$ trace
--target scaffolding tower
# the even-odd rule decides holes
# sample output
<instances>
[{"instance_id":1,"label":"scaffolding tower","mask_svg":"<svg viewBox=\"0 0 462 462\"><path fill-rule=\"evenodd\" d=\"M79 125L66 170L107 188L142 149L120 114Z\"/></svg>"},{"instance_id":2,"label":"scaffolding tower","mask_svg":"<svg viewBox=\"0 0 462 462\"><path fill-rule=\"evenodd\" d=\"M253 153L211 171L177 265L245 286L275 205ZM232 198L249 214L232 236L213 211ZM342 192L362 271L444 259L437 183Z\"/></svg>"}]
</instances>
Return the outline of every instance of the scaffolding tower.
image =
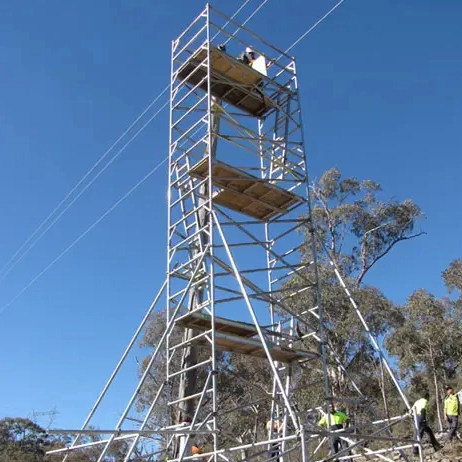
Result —
<instances>
[{"instance_id":1,"label":"scaffolding tower","mask_svg":"<svg viewBox=\"0 0 462 462\"><path fill-rule=\"evenodd\" d=\"M71 446L49 453L64 453L64 461L74 451L96 447L98 462L102 462L122 440L128 446L120 460L214 461L252 460L277 462L327 460L334 459L333 449L339 438L345 443L335 459L350 459L367 455L390 461L389 454L419 444L418 440L394 438L389 429L406 416L383 420L375 415L374 406L352 381L355 398L332 396L328 370L331 364L347 372L325 340L315 234L311 218L306 157L300 95L294 58L208 5L172 44L170 98L170 127L168 181L167 278L138 329ZM165 328L148 360L143 363L141 377L113 430L91 429L92 419L120 370L165 294ZM240 373L233 359L237 356L260 362L267 376L268 391L259 394L254 402L231 402L223 395L222 384L231 377L238 382ZM369 421L348 433L319 428L316 423L324 414L331 425L330 405L338 400L359 402L368 409ZM321 380L311 385L322 390L322 401L311 409L300 409L295 397L298 390L293 385L293 376L307 370L316 371ZM259 415L250 440L238 439L229 422L244 421L258 401ZM356 304L344 287L361 324L377 351L408 409L409 405ZM148 405L138 406L138 398L152 383L153 370L162 377ZM301 260L305 229L311 236L310 261ZM308 292L314 303L301 309L295 301ZM98 432L91 442L81 440L82 435ZM249 47L254 53L250 60L241 53ZM383 444L380 448L370 446L371 441ZM340 284L345 284L335 268Z\"/></svg>"}]
</instances>

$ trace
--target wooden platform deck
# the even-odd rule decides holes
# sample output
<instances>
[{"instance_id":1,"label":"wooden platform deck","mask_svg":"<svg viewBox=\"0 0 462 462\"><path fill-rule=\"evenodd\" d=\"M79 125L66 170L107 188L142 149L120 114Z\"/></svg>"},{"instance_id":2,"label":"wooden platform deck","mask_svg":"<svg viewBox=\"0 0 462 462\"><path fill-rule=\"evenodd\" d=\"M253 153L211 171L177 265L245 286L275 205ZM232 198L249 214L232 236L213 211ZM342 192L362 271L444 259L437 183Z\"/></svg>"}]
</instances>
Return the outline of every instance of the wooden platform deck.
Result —
<instances>
[{"instance_id":1,"label":"wooden platform deck","mask_svg":"<svg viewBox=\"0 0 462 462\"><path fill-rule=\"evenodd\" d=\"M250 338L259 334L254 324L242 322L233 321L227 318L215 317L215 330L224 332L242 337L246 337ZM202 313L192 313L180 318L177 324L185 327L202 330L207 330L211 328L211 319L209 315ZM279 335L277 332L273 334Z\"/></svg>"},{"instance_id":2,"label":"wooden platform deck","mask_svg":"<svg viewBox=\"0 0 462 462\"><path fill-rule=\"evenodd\" d=\"M212 180L214 185L220 188L214 195L214 202L220 205L236 211L240 212L253 218L265 221L280 214L285 214L293 206L298 203L302 202L302 198L278 186L227 164L223 162L214 160L212 168ZM205 158L190 169L190 175L199 178L205 178L208 173L208 159Z\"/></svg>"},{"instance_id":3,"label":"wooden platform deck","mask_svg":"<svg viewBox=\"0 0 462 462\"><path fill-rule=\"evenodd\" d=\"M260 117L274 107L274 102L257 86L266 79L264 75L215 47L211 45L211 57L210 61L211 75L211 91L213 95L255 117ZM194 55L179 69L178 78L195 86L207 75L207 67L205 63L201 64L207 57L207 49L201 49ZM208 90L206 78L200 86L204 91Z\"/></svg>"},{"instance_id":4,"label":"wooden platform deck","mask_svg":"<svg viewBox=\"0 0 462 462\"><path fill-rule=\"evenodd\" d=\"M234 321L225 318L215 317L215 344L217 349L262 358L266 358L266 353L259 338L256 338L258 334L256 327L252 324ZM297 350L290 348L276 345L268 344L269 350L273 359L285 363L291 363L295 361L303 361L315 359L319 357L317 353L301 350ZM176 324L185 327L200 330L207 330L211 329L211 317L205 314L193 313L183 317ZM203 337L197 340L198 343L205 346L210 346L210 342ZM280 336L279 333L263 329L266 334Z\"/></svg>"}]
</instances>

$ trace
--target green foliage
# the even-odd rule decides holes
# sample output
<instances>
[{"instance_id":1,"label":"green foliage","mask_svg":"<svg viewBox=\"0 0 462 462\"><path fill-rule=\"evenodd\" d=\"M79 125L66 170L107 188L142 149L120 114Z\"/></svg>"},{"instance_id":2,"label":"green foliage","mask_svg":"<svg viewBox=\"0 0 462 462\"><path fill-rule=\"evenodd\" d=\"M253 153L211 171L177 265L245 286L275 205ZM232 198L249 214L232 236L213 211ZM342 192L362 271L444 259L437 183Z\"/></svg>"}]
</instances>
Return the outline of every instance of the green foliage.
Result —
<instances>
[{"instance_id":1,"label":"green foliage","mask_svg":"<svg viewBox=\"0 0 462 462\"><path fill-rule=\"evenodd\" d=\"M347 403L348 412L355 422L362 422L367 414L396 415L403 411L394 384L384 372L381 361L334 271L335 267L340 270L353 298L357 302L373 336L385 340L390 332L397 333L408 322L406 315L376 287L364 284L364 279L369 270L390 252L397 243L416 237L423 233L414 231L422 212L412 200L381 200L381 186L374 181L342 178L339 169L330 169L311 188L313 200L312 223L308 223L305 231L306 241L300 257L305 263L313 260L311 244L316 245L320 262L318 272L321 284L327 352L327 365L331 388L330 393L338 398L358 396L351 382L350 377L365 394L366 402ZM268 381L269 371L266 362L250 357L226 353L219 355L217 363L220 398L217 416L219 426L227 429L219 439L237 444L250 443L263 436L265 424L271 411L271 385ZM318 362L293 369L292 380L296 407L302 420L307 409L321 405L325 396L323 372ZM306 270L297 272L285 287L294 294L286 299L291 311L301 313L318 304L315 290L297 290L314 283L314 268L308 265ZM156 393L165 381L165 353L161 352L150 372L138 404L140 409L149 406ZM151 348L155 346L165 328L164 314L156 314L146 330L143 345ZM166 424L166 418L175 423L176 415L166 416L166 400L162 397L150 423L151 428ZM299 328L304 333L320 330L320 321L312 311L302 316ZM311 337L295 342L295 346L319 352L320 344ZM168 384L171 400L178 399L179 380L175 378ZM174 354L170 362L171 371L180 369L181 354ZM197 361L205 360L210 353L209 348L197 347ZM197 375L197 386L201 389L207 377L203 368ZM172 337L172 343L182 342L183 333L179 328ZM150 354L140 363L140 374L145 372ZM202 409L209 413L211 404L206 399ZM210 442L204 440L200 442L205 449ZM412 362L403 356L403 360Z\"/></svg>"},{"instance_id":2,"label":"green foliage","mask_svg":"<svg viewBox=\"0 0 462 462\"><path fill-rule=\"evenodd\" d=\"M44 429L28 419L20 418L6 418L0 421L0 461L21 462L31 462L42 461L45 455L46 448L51 445L51 441Z\"/></svg>"},{"instance_id":3,"label":"green foliage","mask_svg":"<svg viewBox=\"0 0 462 462\"><path fill-rule=\"evenodd\" d=\"M455 289L460 292L462 292L462 259L457 259L452 261L447 269L443 271L442 276L446 285L451 292Z\"/></svg>"},{"instance_id":4,"label":"green foliage","mask_svg":"<svg viewBox=\"0 0 462 462\"><path fill-rule=\"evenodd\" d=\"M422 288L412 294L405 305L400 308L402 321L388 336L385 343L389 352L397 357L401 375L408 385L408 391L413 397L418 397L425 391L430 391L435 398L433 405L433 413L438 419L442 427L440 403L444 395L444 388L449 382L455 386L462 372L462 326L460 312L460 300L440 299ZM442 273L448 288L458 287L461 261L456 260Z\"/></svg>"},{"instance_id":5,"label":"green foliage","mask_svg":"<svg viewBox=\"0 0 462 462\"><path fill-rule=\"evenodd\" d=\"M399 242L421 235L413 233L417 221L423 214L413 201L380 201L381 186L372 180L359 181L355 178L342 179L340 171L331 168L312 187L314 202L312 224L316 231L315 245L320 252L319 276L322 289L321 297L325 315L324 323L328 353L328 369L332 395L339 397L349 397L357 395L350 382L351 377L366 394L368 410L362 405L348 404L350 414L359 422L372 409L381 415L391 412L395 415L401 412L392 381L384 373L380 360L329 262L330 258L341 271L374 337L383 338L403 322L403 316L398 309L378 288L362 284L365 274ZM271 408L271 385L268 381L269 371L266 362L250 357L227 353L219 355L217 363L220 394L217 417L219 426L226 421L227 431L220 435L220 439L238 444L251 443L262 436ZM295 404L303 420L306 409L323 404L325 394L322 368L319 363L293 369L292 386L295 391ZM293 311L300 313L317 304L315 290L298 291L296 287L306 287L314 282L313 268L308 266L306 270L297 273L287 284L288 289L292 288L296 295L289 297L287 303ZM146 409L165 380L165 352L160 353L150 372L138 403L139 409ZM165 314L155 314L145 332L143 346L154 348L165 328ZM175 415L167 415L165 398L161 398L150 422L151 429L177 420ZM304 333L313 330L319 331L319 319L310 312L302 317L300 328ZM306 244L301 251L301 260L312 261L310 225L306 227ZM319 352L319 343L311 337L294 345ZM170 400L178 399L179 380L176 376L168 385ZM171 371L180 369L181 355L177 353L172 356L170 363ZM207 348L197 347L197 361L203 361L211 351ZM206 379L205 369L200 369L197 378L197 389L201 389ZM177 329L172 337L172 343L181 343L183 336L182 330ZM150 358L150 354L140 363L140 373L144 373ZM205 398L204 411L209 413L211 404ZM205 449L209 443L205 440L200 443ZM330 257L323 251L327 247L330 252Z\"/></svg>"},{"instance_id":6,"label":"green foliage","mask_svg":"<svg viewBox=\"0 0 462 462\"><path fill-rule=\"evenodd\" d=\"M380 412L388 413L394 403L384 398L394 385L386 378L377 353L374 349L349 299L334 272L335 268L339 270L353 298L358 305L374 337L381 338L403 321L398 308L375 287L363 285L364 278L369 270L392 250L398 242L414 238L423 233L414 233L417 220L423 215L420 209L411 199L400 202L393 200L380 200L381 188L375 181L352 178L343 179L338 169L330 169L311 187L313 203L312 222L306 229L306 244L302 253L303 260L308 262L313 259L312 244L317 249L318 259L321 263L318 270L321 286L321 298L324 314L324 326L329 354L328 368L332 392L337 397L354 395L349 378L353 379L366 393L368 399L376 403ZM291 299L293 309L300 312L311 306L316 306L317 302L314 291L305 291ZM308 269L302 280L314 281L312 270ZM294 285L302 283L300 273L289 282ZM319 330L319 324L312 318L304 320ZM339 368L338 360L344 364L345 369Z\"/></svg>"},{"instance_id":7,"label":"green foliage","mask_svg":"<svg viewBox=\"0 0 462 462\"><path fill-rule=\"evenodd\" d=\"M330 394L340 400L358 395L350 379L364 392L360 401L345 401L348 414L356 425L365 425L370 416L392 416L404 413L403 406L392 380L384 371L383 365L335 272L340 271L373 336L378 339L395 358L401 378L411 399L418 399L427 389L433 396L430 401L430 421L438 418L445 385L462 386L462 324L462 259L455 259L441 275L449 291L457 291L455 296L439 299L424 289L415 290L404 306L397 306L376 287L363 283L369 270L390 252L396 244L424 234L414 231L423 212L412 200L381 200L381 186L374 181L342 178L340 170L330 169L311 187L313 200L313 221L307 225L300 259L307 263L313 260L312 245L317 247L319 260L318 271L321 288ZM255 442L266 434L265 426L272 408L269 364L257 358L222 352L217 355L217 385L220 390L217 417L218 426L224 430L219 437L223 444L241 445ZM45 450L69 445L71 437L52 438L41 428L27 419L5 419L0 422L0 462L58 461L63 457L44 459ZM161 395L147 428L155 429L178 420L178 415L167 415L167 396L170 401L178 399L179 375L166 384L166 351L163 347L149 372L137 403L139 411L148 409L160 387L166 386L170 393ZM314 267L307 264L306 268L297 272L286 284L287 293L292 293L285 302L292 312L303 313L298 329L303 334L319 330L321 325L315 311L308 311L319 303L314 290L299 290L314 284ZM291 382L296 410L303 421L306 410L323 404L325 396L323 371L318 361L293 368ZM151 350L140 363L139 373L143 375L166 327L165 313L156 313L145 330L142 346ZM70 455L68 462L93 462L98 458L99 449L90 448ZM106 455L105 462L122 460L127 449L126 442L120 442ZM294 339L294 347L319 352L319 342L309 336L304 339ZM170 348L184 341L184 330L176 326L170 339ZM170 358L170 372L180 369L182 359L180 347ZM196 346L195 361L200 362L208 358L211 350L206 346ZM196 389L202 389L208 376L207 368L198 368ZM410 423L406 421L394 428L394 434L410 435ZM212 411L212 402L205 395L200 419ZM205 437L198 442L205 451L212 442ZM94 436L82 437L82 442L91 441ZM251 455L243 450L241 459L246 459ZM159 437L160 446L166 443Z\"/></svg>"},{"instance_id":8,"label":"green foliage","mask_svg":"<svg viewBox=\"0 0 462 462\"><path fill-rule=\"evenodd\" d=\"M12 418L8 417L0 420L0 462L61 462L63 458L63 454L50 455L47 457L46 452L51 450L63 448L69 446L75 437L70 435L54 436L50 434L40 426L28 419L22 418ZM67 457L67 462L96 462L100 454L100 449L96 447L89 447L89 448L73 451ZM104 462L114 462L122 460L127 451L128 447L126 442L120 441L113 444L104 459ZM84 443L100 439L100 435L94 434L81 437L79 443Z\"/></svg>"},{"instance_id":9,"label":"green foliage","mask_svg":"<svg viewBox=\"0 0 462 462\"><path fill-rule=\"evenodd\" d=\"M410 198L401 202L393 200L383 201L379 199L380 185L370 180L359 181L355 178L341 179L341 172L336 169L330 169L311 187L314 203L312 213L314 227L317 233L316 247L320 250L327 248L338 267L342 269L342 273L354 278L356 285L360 284L369 270L399 242L419 236L424 233L414 233L416 222L423 215L419 207ZM308 247L311 237L307 232Z\"/></svg>"},{"instance_id":10,"label":"green foliage","mask_svg":"<svg viewBox=\"0 0 462 462\"><path fill-rule=\"evenodd\" d=\"M339 399L359 396L350 379L362 390L364 401L345 401L348 414L357 426L367 422L366 415L392 416L402 414L404 410L393 381L385 374L383 365L335 272L339 269L373 336L378 339L396 359L396 364L408 395L415 400L428 390L435 397L430 400L430 420L438 420L445 385L462 386L462 315L462 259L455 259L441 275L449 291L456 291L456 296L440 299L424 289L416 290L403 306L397 306L376 287L363 283L369 270L391 251L396 244L424 234L414 230L423 213L412 200L380 200L381 186L370 180L342 179L340 170L330 169L311 188L314 201L312 213L313 220L306 228L306 241L299 258L308 264L305 269L297 272L286 284L287 293L291 293L286 302L291 311L300 313L299 333L319 332L322 324L314 309L318 302L315 290L299 290L313 285L315 276L313 266L307 263L313 260L312 245L319 251L318 277L320 281L330 394ZM270 372L267 362L253 357L221 352L217 356L217 386L221 390L216 419L219 427L225 429L219 436L223 444L250 444L266 435L265 425L272 410L272 383L267 382ZM27 419L0 419L0 462L36 462L61 460L62 456L45 458L46 450L67 446L72 440L71 436L51 437L39 426ZM167 396L170 401L178 399L179 375L165 384L167 353L163 347L149 371L138 402L138 410L147 410L160 387L167 387L170 393L161 395L147 428L155 429L177 420L177 415L167 415ZM306 410L323 404L325 396L323 371L319 363L312 362L293 369L291 382L296 410L303 421ZM139 375L144 374L159 340L166 328L165 313L157 313L151 319L145 331L142 346L151 349L139 366ZM98 459L99 449L90 448L70 455L68 462L93 462ZM104 462L122 461L127 449L125 441L113 445ZM304 339L294 339L294 347L319 352L320 343L311 336ZM169 361L170 372L181 369L182 356L179 347ZM203 362L211 354L208 346L197 346L195 362ZM175 326L169 348L184 341L184 330ZM206 368L199 368L196 379L198 389L203 389L208 375ZM199 420L212 411L212 402L205 396ZM411 425L407 422L395 428L395 434L408 434ZM212 441L205 439L198 442L205 451ZM92 441L93 436L82 437L82 442ZM250 456L243 451L242 460Z\"/></svg>"},{"instance_id":11,"label":"green foliage","mask_svg":"<svg viewBox=\"0 0 462 462\"><path fill-rule=\"evenodd\" d=\"M317 272L321 283L321 297L323 305L325 338L327 343L329 376L332 394L337 397L349 397L357 395L350 379L354 380L370 400L381 400L381 374L378 356L372 346L369 338L341 284L330 267L320 264ZM345 278L346 284L352 286L351 294L354 300L358 303L372 333L376 337L381 337L400 321L400 313L396 308L377 288L370 286L356 287L353 279ZM324 393L322 386L322 371L310 369L304 372L304 376L301 380L311 382L320 381L321 385L307 402L307 395L305 391L304 405L311 406L321 404ZM297 312L306 311L306 307L316 307L316 294L312 291L304 291L290 300L290 307ZM320 330L319 320L310 313L301 317L306 331ZM302 278L313 278L312 270L308 267L307 274L299 274L291 280L290 284L299 285ZM311 350L318 350L319 343L313 339L304 341L305 347ZM339 367L339 363L343 364L343 368Z\"/></svg>"},{"instance_id":12,"label":"green foliage","mask_svg":"<svg viewBox=\"0 0 462 462\"><path fill-rule=\"evenodd\" d=\"M448 339L441 335L448 323L447 310L443 302L421 288L410 296L407 304L400 308L403 319L403 323L387 338L386 345L388 350L399 358L400 372L404 378L411 378L415 375L419 378L419 373L426 367L432 369L436 368L441 371L445 369L445 359L448 355L450 346L447 341Z\"/></svg>"}]
</instances>

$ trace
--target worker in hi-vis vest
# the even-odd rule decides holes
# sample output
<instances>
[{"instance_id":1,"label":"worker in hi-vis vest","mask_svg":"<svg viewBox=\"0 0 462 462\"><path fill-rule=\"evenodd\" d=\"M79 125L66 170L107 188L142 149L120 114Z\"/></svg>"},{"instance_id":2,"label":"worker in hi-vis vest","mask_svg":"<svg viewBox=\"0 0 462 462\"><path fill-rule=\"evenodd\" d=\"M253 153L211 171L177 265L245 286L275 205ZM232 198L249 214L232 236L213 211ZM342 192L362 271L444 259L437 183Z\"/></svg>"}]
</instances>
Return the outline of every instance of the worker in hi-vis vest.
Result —
<instances>
[{"instance_id":1,"label":"worker in hi-vis vest","mask_svg":"<svg viewBox=\"0 0 462 462\"><path fill-rule=\"evenodd\" d=\"M423 396L423 397L416 401L413 406L411 410L415 413L417 423L419 438L421 439L426 432L435 451L435 452L441 449L441 446L436 439L431 429L428 425L427 420L428 408L429 394L427 391ZM419 451L417 446L414 446L413 451L416 456Z\"/></svg>"},{"instance_id":2,"label":"worker in hi-vis vest","mask_svg":"<svg viewBox=\"0 0 462 462\"><path fill-rule=\"evenodd\" d=\"M458 423L458 417L460 410L460 404L457 395L454 394L454 389L450 386L446 387L447 395L444 401L444 417L449 425L449 429L447 438L450 442L456 435Z\"/></svg>"},{"instance_id":3,"label":"worker in hi-vis vest","mask_svg":"<svg viewBox=\"0 0 462 462\"><path fill-rule=\"evenodd\" d=\"M349 425L349 417L344 412L340 411L336 411L332 402L331 404L331 411L329 417L327 414L322 417L318 423L319 427L328 427L330 422L330 430L338 431L348 427ZM348 448L348 444L345 440L344 442L339 436L335 436L333 442L333 447L334 453L338 453L340 448Z\"/></svg>"}]
</instances>

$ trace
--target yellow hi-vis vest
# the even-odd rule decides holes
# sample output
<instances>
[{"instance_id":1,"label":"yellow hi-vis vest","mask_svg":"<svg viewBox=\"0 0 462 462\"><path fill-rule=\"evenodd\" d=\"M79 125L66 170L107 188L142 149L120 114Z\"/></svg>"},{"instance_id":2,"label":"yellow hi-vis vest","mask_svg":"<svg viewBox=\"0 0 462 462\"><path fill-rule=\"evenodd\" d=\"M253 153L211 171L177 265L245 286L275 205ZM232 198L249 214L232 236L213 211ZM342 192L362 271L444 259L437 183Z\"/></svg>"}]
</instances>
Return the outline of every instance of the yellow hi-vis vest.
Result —
<instances>
[{"instance_id":1,"label":"yellow hi-vis vest","mask_svg":"<svg viewBox=\"0 0 462 462\"><path fill-rule=\"evenodd\" d=\"M456 395L450 395L445 398L444 405L444 409L446 413L447 416L457 416L459 412L459 403L458 399Z\"/></svg>"},{"instance_id":2,"label":"yellow hi-vis vest","mask_svg":"<svg viewBox=\"0 0 462 462\"><path fill-rule=\"evenodd\" d=\"M332 413L330 415L330 424L333 425L340 425L344 423L344 422L348 420L348 416L342 412L336 411L338 412ZM321 419L318 424L320 426L327 426L329 422L327 414L326 413Z\"/></svg>"},{"instance_id":3,"label":"yellow hi-vis vest","mask_svg":"<svg viewBox=\"0 0 462 462\"><path fill-rule=\"evenodd\" d=\"M420 416L422 414L422 410L428 411L428 400L424 399L426 398L422 398L418 400L417 400L414 405L413 407L416 413L416 414Z\"/></svg>"}]
</instances>

